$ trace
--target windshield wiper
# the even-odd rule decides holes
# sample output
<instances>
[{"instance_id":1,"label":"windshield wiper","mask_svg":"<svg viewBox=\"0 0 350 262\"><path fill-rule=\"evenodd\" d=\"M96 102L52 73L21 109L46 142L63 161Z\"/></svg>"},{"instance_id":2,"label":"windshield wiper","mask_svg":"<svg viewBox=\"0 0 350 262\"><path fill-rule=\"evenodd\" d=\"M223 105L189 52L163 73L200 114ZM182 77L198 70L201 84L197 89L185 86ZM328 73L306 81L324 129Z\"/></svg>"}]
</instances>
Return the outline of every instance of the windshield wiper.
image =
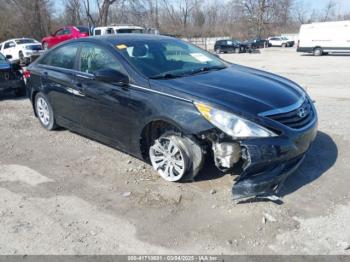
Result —
<instances>
[{"instance_id":1,"label":"windshield wiper","mask_svg":"<svg viewBox=\"0 0 350 262\"><path fill-rule=\"evenodd\" d=\"M175 78L183 76L181 75L176 74L168 73L163 74L165 73L156 75L150 77L150 79L170 79Z\"/></svg>"},{"instance_id":2,"label":"windshield wiper","mask_svg":"<svg viewBox=\"0 0 350 262\"><path fill-rule=\"evenodd\" d=\"M204 67L194 70L192 70L192 71L187 74L189 75L193 75L202 73L211 71L215 71L222 70L226 68L226 66L214 66L210 67Z\"/></svg>"}]
</instances>

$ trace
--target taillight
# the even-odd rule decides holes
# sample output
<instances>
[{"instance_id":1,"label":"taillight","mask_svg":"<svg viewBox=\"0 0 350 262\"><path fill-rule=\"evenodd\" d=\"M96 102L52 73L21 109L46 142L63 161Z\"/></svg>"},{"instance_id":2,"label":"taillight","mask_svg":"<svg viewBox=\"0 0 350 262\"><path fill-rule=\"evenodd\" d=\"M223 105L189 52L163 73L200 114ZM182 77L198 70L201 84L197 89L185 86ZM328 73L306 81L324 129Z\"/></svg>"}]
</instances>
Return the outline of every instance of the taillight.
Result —
<instances>
[{"instance_id":1,"label":"taillight","mask_svg":"<svg viewBox=\"0 0 350 262\"><path fill-rule=\"evenodd\" d=\"M29 79L31 76L31 75L29 70L25 70L23 73L23 75L25 79Z\"/></svg>"}]
</instances>

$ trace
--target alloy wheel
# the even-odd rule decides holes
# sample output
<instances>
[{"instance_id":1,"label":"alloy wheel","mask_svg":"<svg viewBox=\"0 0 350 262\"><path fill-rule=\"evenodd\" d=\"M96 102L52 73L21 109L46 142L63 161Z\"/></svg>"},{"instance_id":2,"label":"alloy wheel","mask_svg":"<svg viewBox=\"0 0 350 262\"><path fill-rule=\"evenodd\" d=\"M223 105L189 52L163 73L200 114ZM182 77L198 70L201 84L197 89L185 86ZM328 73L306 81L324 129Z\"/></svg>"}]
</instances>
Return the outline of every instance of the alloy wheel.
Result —
<instances>
[{"instance_id":1,"label":"alloy wheel","mask_svg":"<svg viewBox=\"0 0 350 262\"><path fill-rule=\"evenodd\" d=\"M39 118L43 125L48 126L50 122L50 112L49 107L45 99L41 97L39 97L36 104L37 112Z\"/></svg>"},{"instance_id":2,"label":"alloy wheel","mask_svg":"<svg viewBox=\"0 0 350 262\"><path fill-rule=\"evenodd\" d=\"M153 167L160 175L164 179L171 182L179 181L184 175L187 169L187 164L182 150L179 146L176 141L175 136L171 136L169 137L162 137L156 140L155 141L154 145L150 147L149 155Z\"/></svg>"}]
</instances>

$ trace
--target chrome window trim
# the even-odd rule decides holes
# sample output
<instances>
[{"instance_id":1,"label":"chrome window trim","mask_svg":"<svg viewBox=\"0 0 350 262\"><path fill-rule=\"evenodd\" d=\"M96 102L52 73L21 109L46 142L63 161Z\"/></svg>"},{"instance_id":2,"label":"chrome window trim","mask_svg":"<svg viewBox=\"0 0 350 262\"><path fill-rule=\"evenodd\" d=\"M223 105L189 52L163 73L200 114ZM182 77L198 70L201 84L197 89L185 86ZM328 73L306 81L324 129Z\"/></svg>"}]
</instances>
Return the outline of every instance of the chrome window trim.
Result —
<instances>
[{"instance_id":1,"label":"chrome window trim","mask_svg":"<svg viewBox=\"0 0 350 262\"><path fill-rule=\"evenodd\" d=\"M291 105L285 107L274 109L257 114L264 117L278 114L287 113L297 109L304 103L306 99L305 95L301 98L295 103Z\"/></svg>"}]
</instances>

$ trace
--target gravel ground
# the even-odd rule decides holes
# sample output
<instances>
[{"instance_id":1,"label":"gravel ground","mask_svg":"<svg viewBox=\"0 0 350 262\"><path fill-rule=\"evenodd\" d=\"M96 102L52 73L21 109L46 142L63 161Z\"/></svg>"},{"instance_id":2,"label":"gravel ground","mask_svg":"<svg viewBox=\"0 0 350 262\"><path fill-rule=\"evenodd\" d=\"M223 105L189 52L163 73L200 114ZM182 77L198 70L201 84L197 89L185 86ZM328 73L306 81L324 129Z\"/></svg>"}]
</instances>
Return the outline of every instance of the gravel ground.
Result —
<instances>
[{"instance_id":1,"label":"gravel ground","mask_svg":"<svg viewBox=\"0 0 350 262\"><path fill-rule=\"evenodd\" d=\"M349 122L350 108L350 56L332 56L316 57L297 54L294 49L269 48L258 54L235 54L221 55L226 60L280 74L303 85L315 100L319 115L319 134L305 161L297 172L288 179L282 192L284 203L279 205L266 201L259 201L234 204L229 197L233 176L221 174L209 166L201 174L198 181L191 183L171 184L164 181L146 164L118 151L66 130L48 132L42 129L33 114L28 100L5 96L0 101L0 254L251 254L350 254L350 192L350 158Z\"/></svg>"}]
</instances>

